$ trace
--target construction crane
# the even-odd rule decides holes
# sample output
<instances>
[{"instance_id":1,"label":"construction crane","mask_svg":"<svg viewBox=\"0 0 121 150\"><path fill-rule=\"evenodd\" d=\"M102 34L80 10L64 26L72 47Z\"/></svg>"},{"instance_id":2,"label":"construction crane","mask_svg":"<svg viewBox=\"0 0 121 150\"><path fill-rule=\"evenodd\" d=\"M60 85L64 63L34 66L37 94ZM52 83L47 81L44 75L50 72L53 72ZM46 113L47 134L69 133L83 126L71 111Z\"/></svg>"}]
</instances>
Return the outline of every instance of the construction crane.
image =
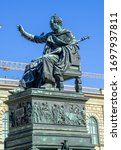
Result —
<instances>
[{"instance_id":1,"label":"construction crane","mask_svg":"<svg viewBox=\"0 0 121 150\"><path fill-rule=\"evenodd\" d=\"M14 62L10 61L0 60L0 69L7 70L5 71L10 70L19 70L24 71L25 70L25 66L29 63L18 62ZM100 79L104 79L104 75L103 74L95 73L86 72L82 72L82 78L91 78Z\"/></svg>"},{"instance_id":2,"label":"construction crane","mask_svg":"<svg viewBox=\"0 0 121 150\"><path fill-rule=\"evenodd\" d=\"M0 69L9 70L25 70L25 65L26 67L27 63L18 62L14 62L10 61L0 60Z\"/></svg>"}]
</instances>

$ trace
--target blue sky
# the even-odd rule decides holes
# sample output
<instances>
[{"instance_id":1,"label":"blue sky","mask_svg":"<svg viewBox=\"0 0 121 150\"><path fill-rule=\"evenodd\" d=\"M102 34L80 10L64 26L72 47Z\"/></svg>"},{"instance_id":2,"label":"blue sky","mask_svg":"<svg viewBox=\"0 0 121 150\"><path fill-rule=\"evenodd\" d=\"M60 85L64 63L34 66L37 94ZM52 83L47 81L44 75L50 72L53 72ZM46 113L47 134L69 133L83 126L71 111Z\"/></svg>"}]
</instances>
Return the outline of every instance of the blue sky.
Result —
<instances>
[{"instance_id":1,"label":"blue sky","mask_svg":"<svg viewBox=\"0 0 121 150\"><path fill-rule=\"evenodd\" d=\"M46 33L51 31L49 24L50 17L56 13L59 16L63 19L63 27L72 31L78 41L82 36L91 35L91 39L80 43L81 67L83 72L92 72L104 74L104 13L103 0L62 0L19 0L21 1L13 0L12 1L6 0L1 0L0 5L0 23L3 27L0 30L0 60L14 61L21 62L29 62L33 59L40 56L42 53L44 45L42 44L38 44L30 42L21 37L16 27L19 24L23 25L26 31L35 35L40 35L42 31ZM99 87L103 87L103 80L83 79L83 86ZM7 71L0 70L0 78L5 76L10 77L15 77L20 78L23 72Z\"/></svg>"}]
</instances>

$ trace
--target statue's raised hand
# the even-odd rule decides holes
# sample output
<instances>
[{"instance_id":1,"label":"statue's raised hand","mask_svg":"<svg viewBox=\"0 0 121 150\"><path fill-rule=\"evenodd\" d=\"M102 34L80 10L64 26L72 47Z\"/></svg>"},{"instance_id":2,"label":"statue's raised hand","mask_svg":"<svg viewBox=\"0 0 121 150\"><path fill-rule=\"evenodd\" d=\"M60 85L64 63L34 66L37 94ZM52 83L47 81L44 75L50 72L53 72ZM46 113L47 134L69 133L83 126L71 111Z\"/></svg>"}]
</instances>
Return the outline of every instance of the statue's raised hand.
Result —
<instances>
[{"instance_id":1,"label":"statue's raised hand","mask_svg":"<svg viewBox=\"0 0 121 150\"><path fill-rule=\"evenodd\" d=\"M25 39L26 37L26 39L34 42L34 35L27 33L22 26L23 25L17 25L17 28L18 30Z\"/></svg>"},{"instance_id":2,"label":"statue's raised hand","mask_svg":"<svg viewBox=\"0 0 121 150\"><path fill-rule=\"evenodd\" d=\"M23 33L24 31L24 27L23 29L22 25L17 25L17 28L20 33Z\"/></svg>"}]
</instances>

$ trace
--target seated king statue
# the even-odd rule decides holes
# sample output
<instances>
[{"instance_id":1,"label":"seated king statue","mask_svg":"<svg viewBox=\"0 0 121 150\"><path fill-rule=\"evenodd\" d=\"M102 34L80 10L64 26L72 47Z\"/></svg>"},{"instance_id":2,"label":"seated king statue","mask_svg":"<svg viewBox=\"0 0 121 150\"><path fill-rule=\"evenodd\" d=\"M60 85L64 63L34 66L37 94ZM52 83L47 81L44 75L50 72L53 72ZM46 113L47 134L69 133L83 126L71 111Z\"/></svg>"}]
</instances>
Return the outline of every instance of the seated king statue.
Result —
<instances>
[{"instance_id":1,"label":"seated king statue","mask_svg":"<svg viewBox=\"0 0 121 150\"><path fill-rule=\"evenodd\" d=\"M25 67L25 70L23 75L22 78L19 83L19 87L13 90L8 91L13 94L17 93L29 88L42 88L47 87L51 88L53 87L59 89L59 91L62 91L64 87L63 83L64 81L63 77L63 73L68 69L71 64L73 59L78 56L79 57L78 51L79 49L78 40L77 42L75 38L72 33L72 32L66 29L62 28L62 24L63 22L61 18L55 15L51 17L50 22L50 26L52 30L53 31L46 34L42 33L41 35L37 36L38 35L33 35L25 31L23 27L20 25L18 25L18 30L24 38L35 43L45 43L44 51L42 56L34 60L32 60L30 64Z\"/></svg>"}]
</instances>

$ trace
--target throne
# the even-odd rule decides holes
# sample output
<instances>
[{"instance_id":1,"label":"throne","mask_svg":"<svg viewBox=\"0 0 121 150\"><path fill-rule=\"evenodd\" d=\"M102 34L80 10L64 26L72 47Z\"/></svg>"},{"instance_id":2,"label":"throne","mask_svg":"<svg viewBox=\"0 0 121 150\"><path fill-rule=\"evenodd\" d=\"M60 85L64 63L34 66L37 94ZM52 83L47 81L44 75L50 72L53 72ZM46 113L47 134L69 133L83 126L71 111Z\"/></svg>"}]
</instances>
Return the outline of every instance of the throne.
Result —
<instances>
[{"instance_id":1,"label":"throne","mask_svg":"<svg viewBox=\"0 0 121 150\"><path fill-rule=\"evenodd\" d=\"M71 65L68 69L68 70L64 72L63 77L64 77L64 81L75 78L75 91L78 92L82 92L82 88L81 83L82 85L81 76L82 74L80 64L80 57L77 53L77 55L72 61ZM87 39L90 39L90 36L86 36L77 41L77 43L81 42Z\"/></svg>"},{"instance_id":2,"label":"throne","mask_svg":"<svg viewBox=\"0 0 121 150\"><path fill-rule=\"evenodd\" d=\"M75 91L77 92L81 92L82 90L81 82L82 84L81 80L81 76L82 72L81 74L80 62L80 58L78 54L75 58L74 60L73 58L71 65L70 66L63 74L64 81L71 79L74 79L75 77Z\"/></svg>"}]
</instances>

